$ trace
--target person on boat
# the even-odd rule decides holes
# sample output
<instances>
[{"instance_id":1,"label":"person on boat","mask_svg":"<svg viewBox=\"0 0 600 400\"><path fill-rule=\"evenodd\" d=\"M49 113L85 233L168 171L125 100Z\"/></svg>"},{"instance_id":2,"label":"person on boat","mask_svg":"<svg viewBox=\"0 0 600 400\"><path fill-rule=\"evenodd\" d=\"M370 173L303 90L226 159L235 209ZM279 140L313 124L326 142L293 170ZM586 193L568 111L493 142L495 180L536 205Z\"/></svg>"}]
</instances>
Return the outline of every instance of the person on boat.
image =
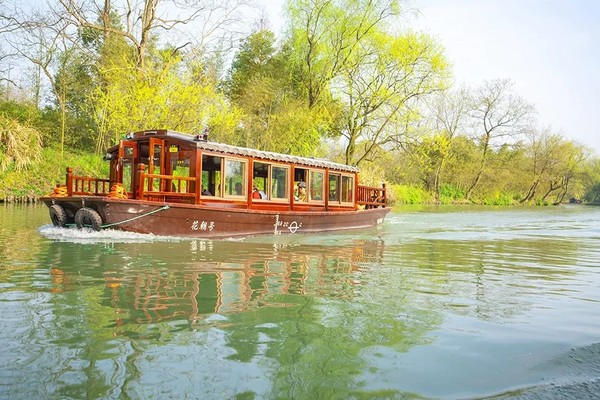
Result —
<instances>
[{"instance_id":1,"label":"person on boat","mask_svg":"<svg viewBox=\"0 0 600 400\"><path fill-rule=\"evenodd\" d=\"M255 199L267 199L266 193L264 191L260 190L254 184L253 188L252 197Z\"/></svg>"},{"instance_id":2,"label":"person on boat","mask_svg":"<svg viewBox=\"0 0 600 400\"><path fill-rule=\"evenodd\" d=\"M209 190L205 189L203 189L201 193L204 196L212 196L212 194Z\"/></svg>"},{"instance_id":3,"label":"person on boat","mask_svg":"<svg viewBox=\"0 0 600 400\"><path fill-rule=\"evenodd\" d=\"M235 194L238 195L242 195L242 184L239 182L238 181L235 185Z\"/></svg>"},{"instance_id":4,"label":"person on boat","mask_svg":"<svg viewBox=\"0 0 600 400\"><path fill-rule=\"evenodd\" d=\"M299 181L297 195L295 199L295 200L300 201L305 201L307 200L306 191L306 186L305 182L301 181L300 183Z\"/></svg>"}]
</instances>

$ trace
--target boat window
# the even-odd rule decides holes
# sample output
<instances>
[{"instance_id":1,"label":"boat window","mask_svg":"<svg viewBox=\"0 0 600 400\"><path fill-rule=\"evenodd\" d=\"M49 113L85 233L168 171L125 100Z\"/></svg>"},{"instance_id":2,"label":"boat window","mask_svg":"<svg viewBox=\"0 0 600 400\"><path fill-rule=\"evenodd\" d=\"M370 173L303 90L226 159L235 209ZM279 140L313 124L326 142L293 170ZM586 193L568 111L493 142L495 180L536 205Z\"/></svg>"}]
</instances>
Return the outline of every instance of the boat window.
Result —
<instances>
[{"instance_id":1,"label":"boat window","mask_svg":"<svg viewBox=\"0 0 600 400\"><path fill-rule=\"evenodd\" d=\"M269 168L269 164L258 162L253 162L253 186L256 187L257 191L252 190L252 197L255 199L264 199L268 198L268 188Z\"/></svg>"},{"instance_id":2,"label":"boat window","mask_svg":"<svg viewBox=\"0 0 600 400\"><path fill-rule=\"evenodd\" d=\"M253 198L258 199L268 199L278 201L287 201L289 198L289 190L288 186L290 169L288 166L276 165L259 162L253 162L253 183L258 190L257 194L253 194Z\"/></svg>"},{"instance_id":3,"label":"boat window","mask_svg":"<svg viewBox=\"0 0 600 400\"><path fill-rule=\"evenodd\" d=\"M162 158L163 158L162 151L162 141L151 140L151 145L149 157L149 174L158 175L165 173L161 170ZM164 189L161 186L161 179L149 178L147 190L150 191L160 191Z\"/></svg>"},{"instance_id":4,"label":"boat window","mask_svg":"<svg viewBox=\"0 0 600 400\"><path fill-rule=\"evenodd\" d=\"M341 202L346 203L354 203L354 176L347 176L343 175L341 178Z\"/></svg>"},{"instance_id":5,"label":"boat window","mask_svg":"<svg viewBox=\"0 0 600 400\"><path fill-rule=\"evenodd\" d=\"M131 193L133 189L132 185L134 170L133 172L134 158L134 152L132 147L124 147L124 154L122 160L122 183L125 189L129 193Z\"/></svg>"},{"instance_id":6,"label":"boat window","mask_svg":"<svg viewBox=\"0 0 600 400\"><path fill-rule=\"evenodd\" d=\"M340 200L340 175L338 174L334 174L330 173L329 176L329 202L339 202Z\"/></svg>"},{"instance_id":7,"label":"boat window","mask_svg":"<svg viewBox=\"0 0 600 400\"><path fill-rule=\"evenodd\" d=\"M188 177L193 176L193 168L189 168L194 164L192 160L194 152L190 150L172 151L170 150L169 154L170 162L170 171L168 171L167 175L172 175L175 177ZM193 193L194 191L193 182L185 180L172 179L171 191L182 193Z\"/></svg>"},{"instance_id":8,"label":"boat window","mask_svg":"<svg viewBox=\"0 0 600 400\"><path fill-rule=\"evenodd\" d=\"M289 188L288 183L289 171L289 167L277 166L273 165L271 168L271 185L270 198L273 200L287 200L289 197L288 192Z\"/></svg>"},{"instance_id":9,"label":"boat window","mask_svg":"<svg viewBox=\"0 0 600 400\"><path fill-rule=\"evenodd\" d=\"M296 201L306 201L307 199L306 193L307 171L306 169L299 168L295 168L294 173L294 191L295 189L294 197Z\"/></svg>"},{"instance_id":10,"label":"boat window","mask_svg":"<svg viewBox=\"0 0 600 400\"><path fill-rule=\"evenodd\" d=\"M225 159L225 196L230 197L245 197L246 193L246 163L245 161L230 159Z\"/></svg>"},{"instance_id":11,"label":"boat window","mask_svg":"<svg viewBox=\"0 0 600 400\"><path fill-rule=\"evenodd\" d=\"M309 180L309 188L310 186L309 195L309 200L323 202L324 176L324 171L317 171L311 170L309 175L310 179Z\"/></svg>"},{"instance_id":12,"label":"boat window","mask_svg":"<svg viewBox=\"0 0 600 400\"><path fill-rule=\"evenodd\" d=\"M223 157L208 155L202 155L202 195L207 196L222 196L221 191L221 184L222 178L221 171L221 167L223 163Z\"/></svg>"}]
</instances>

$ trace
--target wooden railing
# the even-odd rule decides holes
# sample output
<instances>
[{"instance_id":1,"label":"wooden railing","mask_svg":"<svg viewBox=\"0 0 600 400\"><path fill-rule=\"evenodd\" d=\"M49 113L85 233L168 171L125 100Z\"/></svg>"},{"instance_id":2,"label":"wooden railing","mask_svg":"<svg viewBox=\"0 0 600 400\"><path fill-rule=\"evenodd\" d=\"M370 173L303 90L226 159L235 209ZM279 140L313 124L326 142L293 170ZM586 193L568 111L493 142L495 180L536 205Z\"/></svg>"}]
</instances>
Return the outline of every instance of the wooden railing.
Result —
<instances>
[{"instance_id":1,"label":"wooden railing","mask_svg":"<svg viewBox=\"0 0 600 400\"><path fill-rule=\"evenodd\" d=\"M373 187L358 185L357 192L357 204L361 205L368 209L373 208L386 207L386 187L384 183L381 187Z\"/></svg>"},{"instance_id":2,"label":"wooden railing","mask_svg":"<svg viewBox=\"0 0 600 400\"><path fill-rule=\"evenodd\" d=\"M195 177L154 174L145 174L145 164L138 164L137 176L138 176L138 194L137 198L141 199L193 203L195 199Z\"/></svg>"},{"instance_id":3,"label":"wooden railing","mask_svg":"<svg viewBox=\"0 0 600 400\"><path fill-rule=\"evenodd\" d=\"M69 167L68 166L66 176L66 184L68 196L77 195L107 196L110 191L110 180L105 179L77 176L73 175L73 168Z\"/></svg>"}]
</instances>

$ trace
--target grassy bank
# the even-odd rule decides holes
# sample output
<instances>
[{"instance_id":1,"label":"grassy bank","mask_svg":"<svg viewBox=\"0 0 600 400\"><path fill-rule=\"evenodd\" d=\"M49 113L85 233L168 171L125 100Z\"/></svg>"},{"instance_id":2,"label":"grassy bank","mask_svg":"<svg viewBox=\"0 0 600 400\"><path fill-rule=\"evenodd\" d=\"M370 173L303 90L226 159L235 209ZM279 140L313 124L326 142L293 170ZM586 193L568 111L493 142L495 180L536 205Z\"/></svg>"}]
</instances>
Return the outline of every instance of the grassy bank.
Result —
<instances>
[{"instance_id":1,"label":"grassy bank","mask_svg":"<svg viewBox=\"0 0 600 400\"><path fill-rule=\"evenodd\" d=\"M24 170L18 171L11 167L4 171L0 171L0 201L9 202L35 202L38 197L50 193L57 183L64 183L67 165L73 167L77 174L100 177L108 174L109 165L100 156L86 153L78 153L66 152L62 155L59 150L48 148L42 151L41 158Z\"/></svg>"}]
</instances>

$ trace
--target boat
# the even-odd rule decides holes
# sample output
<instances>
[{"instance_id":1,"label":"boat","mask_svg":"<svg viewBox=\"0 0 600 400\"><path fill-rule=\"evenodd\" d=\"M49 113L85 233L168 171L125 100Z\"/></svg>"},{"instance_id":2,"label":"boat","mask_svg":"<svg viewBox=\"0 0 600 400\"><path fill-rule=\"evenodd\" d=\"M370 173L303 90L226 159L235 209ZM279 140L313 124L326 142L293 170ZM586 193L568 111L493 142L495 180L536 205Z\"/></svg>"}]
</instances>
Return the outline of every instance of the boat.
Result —
<instances>
[{"instance_id":1,"label":"boat","mask_svg":"<svg viewBox=\"0 0 600 400\"><path fill-rule=\"evenodd\" d=\"M264 151L209 141L207 131L196 135L167 130L146 130L127 134L118 144L108 149L104 158L110 162L109 176L104 178L78 176L71 167L67 167L65 184L57 185L51 194L39 198L47 205L52 223L58 227L90 228L94 230L113 229L146 234L204 238L220 238L264 234L287 234L317 232L370 227L382 223L390 209L386 204L386 186L372 187L359 184L359 171L357 167L333 162L329 160Z\"/></svg>"}]
</instances>

